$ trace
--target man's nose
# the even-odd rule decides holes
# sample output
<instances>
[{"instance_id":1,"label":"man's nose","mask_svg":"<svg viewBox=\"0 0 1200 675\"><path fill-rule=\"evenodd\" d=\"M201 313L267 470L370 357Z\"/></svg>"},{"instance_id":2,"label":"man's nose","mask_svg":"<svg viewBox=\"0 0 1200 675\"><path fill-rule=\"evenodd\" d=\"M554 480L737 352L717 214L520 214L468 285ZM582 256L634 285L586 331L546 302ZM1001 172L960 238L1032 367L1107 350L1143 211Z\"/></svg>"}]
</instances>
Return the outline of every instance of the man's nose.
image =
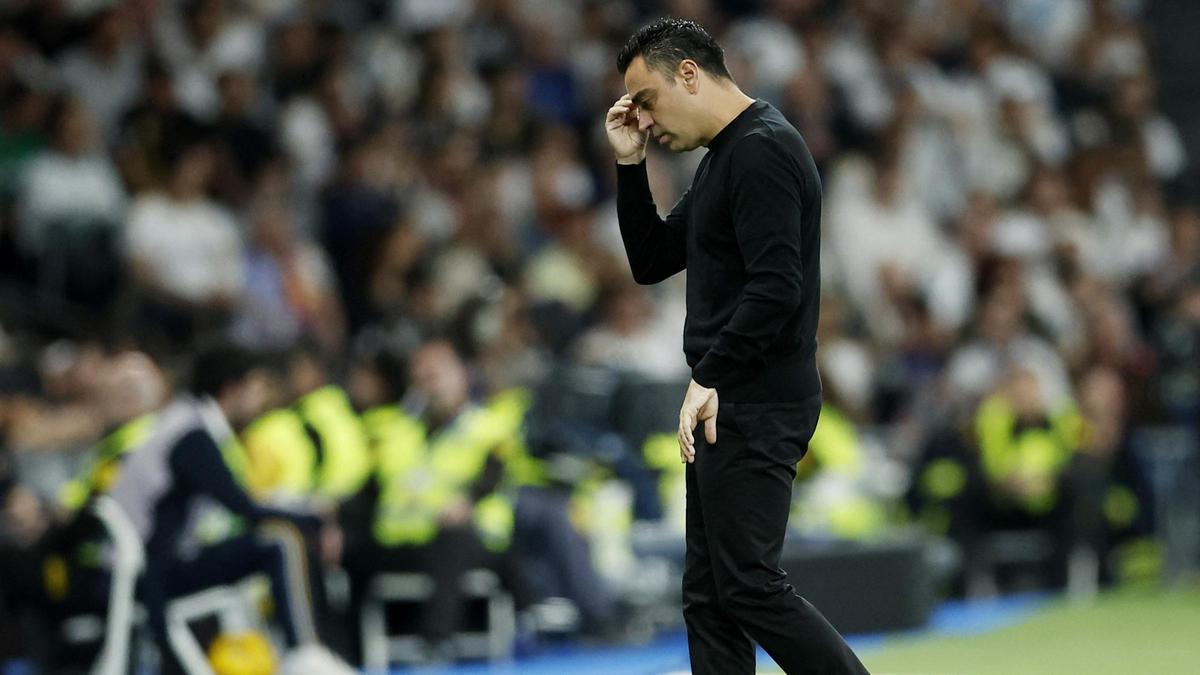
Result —
<instances>
[{"instance_id":1,"label":"man's nose","mask_svg":"<svg viewBox=\"0 0 1200 675\"><path fill-rule=\"evenodd\" d=\"M639 113L638 124L639 131L644 131L654 125L654 121L651 115L644 110Z\"/></svg>"}]
</instances>

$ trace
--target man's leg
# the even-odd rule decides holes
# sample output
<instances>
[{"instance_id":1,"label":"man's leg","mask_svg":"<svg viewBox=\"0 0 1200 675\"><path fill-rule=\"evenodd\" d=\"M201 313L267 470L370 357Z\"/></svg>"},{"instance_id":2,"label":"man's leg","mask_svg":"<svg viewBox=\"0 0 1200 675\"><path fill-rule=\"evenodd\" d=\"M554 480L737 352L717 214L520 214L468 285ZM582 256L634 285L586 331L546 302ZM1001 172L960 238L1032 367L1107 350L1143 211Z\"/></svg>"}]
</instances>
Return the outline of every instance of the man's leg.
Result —
<instances>
[{"instance_id":1,"label":"man's leg","mask_svg":"<svg viewBox=\"0 0 1200 675\"><path fill-rule=\"evenodd\" d=\"M696 483L701 497L713 579L722 606L753 639L761 645L786 673L866 673L865 668L827 620L789 585L779 563L790 507L796 462L803 456L820 410L813 404L739 404L722 402L716 444L709 447L698 433L695 467ZM694 485L689 484L689 519L691 514L691 492Z\"/></svg>"},{"instance_id":2,"label":"man's leg","mask_svg":"<svg viewBox=\"0 0 1200 675\"><path fill-rule=\"evenodd\" d=\"M352 663L362 665L364 656L362 650L361 618L372 580L380 573L411 573L421 571L427 564L428 555L422 548L410 545L385 547L371 539L346 553L342 563L350 579L351 595L346 628L349 634L348 657Z\"/></svg>"},{"instance_id":3,"label":"man's leg","mask_svg":"<svg viewBox=\"0 0 1200 675\"><path fill-rule=\"evenodd\" d=\"M686 490L686 551L682 590L683 613L687 629L690 659L693 671L696 675L752 675L755 671L755 658L753 644L721 604L713 572L709 540L706 534L706 512L725 508L718 503L706 510L702 508L701 491L698 484L698 469L702 462L701 455L709 448L698 448L696 463L688 465L685 472ZM723 411L718 414L718 442L734 432L726 425L727 416ZM698 444L702 442L701 434L697 436Z\"/></svg>"},{"instance_id":4,"label":"man's leg","mask_svg":"<svg viewBox=\"0 0 1200 675\"><path fill-rule=\"evenodd\" d=\"M295 524L283 520L268 520L261 523L256 530L256 540L263 549L261 556L264 568L260 570L270 576L272 596L286 634L290 631L295 637L289 637L289 646L318 643L320 632L318 619L326 610L323 575L317 550Z\"/></svg>"},{"instance_id":5,"label":"man's leg","mask_svg":"<svg viewBox=\"0 0 1200 675\"><path fill-rule=\"evenodd\" d=\"M431 576L434 582L433 593L426 603L422 617L422 633L434 649L445 649L453 635L461 626L465 609L465 600L461 585L464 574L469 570L482 564L486 556L485 550L471 524L454 527L443 527L425 551L425 556L422 562L423 571Z\"/></svg>"},{"instance_id":6,"label":"man's leg","mask_svg":"<svg viewBox=\"0 0 1200 675\"><path fill-rule=\"evenodd\" d=\"M303 537L293 525L270 521L261 525L258 534L238 537L205 547L192 559L175 561L163 570L161 577L165 597L169 599L186 595L213 587L237 582L255 573L263 573L269 577L274 608L289 648L318 642L314 618L309 558Z\"/></svg>"},{"instance_id":7,"label":"man's leg","mask_svg":"<svg viewBox=\"0 0 1200 675\"><path fill-rule=\"evenodd\" d=\"M615 611L615 599L608 585L598 574L592 562L588 542L573 526L567 514L568 506L566 497L546 489L526 487L521 489L516 504L513 552L520 560L531 559L544 560L554 577L552 587L562 589L566 596L577 604L589 628L602 628L613 619Z\"/></svg>"}]
</instances>

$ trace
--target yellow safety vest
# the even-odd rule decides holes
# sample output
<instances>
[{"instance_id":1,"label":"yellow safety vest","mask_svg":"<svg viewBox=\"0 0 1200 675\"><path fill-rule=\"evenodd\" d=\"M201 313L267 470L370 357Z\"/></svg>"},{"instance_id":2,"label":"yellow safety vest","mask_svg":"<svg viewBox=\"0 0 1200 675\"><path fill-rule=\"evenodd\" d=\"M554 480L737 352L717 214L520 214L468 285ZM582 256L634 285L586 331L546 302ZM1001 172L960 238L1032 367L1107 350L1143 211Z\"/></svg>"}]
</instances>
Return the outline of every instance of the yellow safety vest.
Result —
<instances>
[{"instance_id":1,"label":"yellow safety vest","mask_svg":"<svg viewBox=\"0 0 1200 675\"><path fill-rule=\"evenodd\" d=\"M1022 506L1032 513L1047 513L1057 503L1056 478L1070 461L1075 450L1079 447L1083 426L1082 418L1073 406L1067 405L1049 416L1049 426L1017 430L1017 413L1005 398L995 394L982 403L976 416L975 424L982 465L985 474L990 480L997 481L1020 477L1042 486L1040 490L1022 500Z\"/></svg>"},{"instance_id":2,"label":"yellow safety vest","mask_svg":"<svg viewBox=\"0 0 1200 675\"><path fill-rule=\"evenodd\" d=\"M642 445L642 454L648 468L659 471L658 489L663 518L667 522L678 532L683 532L686 524L686 489L684 477L686 465L681 462L678 441L676 435L671 433L656 433L648 436Z\"/></svg>"},{"instance_id":3,"label":"yellow safety vest","mask_svg":"<svg viewBox=\"0 0 1200 675\"><path fill-rule=\"evenodd\" d=\"M328 385L310 393L301 398L296 406L302 418L319 435L323 456L319 462L318 473L315 477L315 489L318 494L339 499L352 495L360 489L370 473L370 457L366 435L345 391L334 385Z\"/></svg>"},{"instance_id":4,"label":"yellow safety vest","mask_svg":"<svg viewBox=\"0 0 1200 675\"><path fill-rule=\"evenodd\" d=\"M305 430L303 421L294 409L286 408L271 411L256 419L242 434L249 466L248 477L249 491L259 499L274 495L300 496L308 494L311 488L315 459L315 452Z\"/></svg>"},{"instance_id":5,"label":"yellow safety vest","mask_svg":"<svg viewBox=\"0 0 1200 675\"><path fill-rule=\"evenodd\" d=\"M806 460L799 463L798 472L802 478L817 470L830 471L848 475L855 475L864 468L859 445L857 430L853 422L834 406L825 403L822 407L818 423L810 440Z\"/></svg>"},{"instance_id":6,"label":"yellow safety vest","mask_svg":"<svg viewBox=\"0 0 1200 675\"><path fill-rule=\"evenodd\" d=\"M334 500L344 499L358 491L370 473L371 462L367 436L344 391L331 385L314 391L300 399L293 408L278 409L265 414L249 426L243 434L249 464L248 479L251 492L259 496L282 494L295 497L313 495Z\"/></svg>"},{"instance_id":7,"label":"yellow safety vest","mask_svg":"<svg viewBox=\"0 0 1200 675\"><path fill-rule=\"evenodd\" d=\"M520 438L518 434L514 434L511 424L487 408L471 408L464 412L452 423L429 440L428 449L434 488L427 493L431 508L439 512L483 473L489 457L495 452L503 462L505 457L511 457ZM474 522L487 547L494 550L504 550L510 541L514 522L512 499L498 490L476 503L474 510Z\"/></svg>"},{"instance_id":8,"label":"yellow safety vest","mask_svg":"<svg viewBox=\"0 0 1200 675\"><path fill-rule=\"evenodd\" d=\"M375 476L379 489L379 500L373 524L373 533L378 542L386 546L423 545L432 540L437 532L436 516L421 502L420 495L431 488L432 474L427 469L424 426L395 405L385 405L370 410L363 414L363 423L368 436L375 466Z\"/></svg>"},{"instance_id":9,"label":"yellow safety vest","mask_svg":"<svg viewBox=\"0 0 1200 675\"><path fill-rule=\"evenodd\" d=\"M385 545L418 545L429 542L436 534L436 517L469 487L483 472L491 455L498 452L502 459L518 439L512 435L512 426L486 408L471 408L463 413L447 427L430 438L426 426L415 420L391 423L404 430L400 436L406 440L377 446L377 474L380 481L380 502L374 529L378 541ZM512 498L499 490L477 501L474 507L473 521L485 544L492 550L507 549L514 523ZM422 450L414 457L411 447L418 447Z\"/></svg>"},{"instance_id":10,"label":"yellow safety vest","mask_svg":"<svg viewBox=\"0 0 1200 675\"><path fill-rule=\"evenodd\" d=\"M89 453L90 457L86 468L82 472L63 487L60 494L60 500L64 507L73 512L82 507L93 495L106 493L115 481L119 473L120 463L124 456L137 447L149 436L154 426L154 415L150 413L137 418L122 425L101 440Z\"/></svg>"},{"instance_id":11,"label":"yellow safety vest","mask_svg":"<svg viewBox=\"0 0 1200 675\"><path fill-rule=\"evenodd\" d=\"M855 480L865 468L857 429L852 421L833 405L825 404L822 409L805 458L797 467L797 481L804 481L820 473L830 473L842 476L849 480ZM852 491L832 503L822 504L819 512L823 530L840 538L855 540L867 539L882 532L889 520L886 506L870 496ZM796 508L804 508L801 503L797 502Z\"/></svg>"},{"instance_id":12,"label":"yellow safety vest","mask_svg":"<svg viewBox=\"0 0 1200 675\"><path fill-rule=\"evenodd\" d=\"M506 480L514 486L544 486L548 484L548 470L544 460L529 454L524 435L525 420L533 401L531 392L524 388L514 387L497 393L488 401L486 408L490 412L495 423L511 441L504 444L500 450L505 454L500 458L505 462Z\"/></svg>"}]
</instances>

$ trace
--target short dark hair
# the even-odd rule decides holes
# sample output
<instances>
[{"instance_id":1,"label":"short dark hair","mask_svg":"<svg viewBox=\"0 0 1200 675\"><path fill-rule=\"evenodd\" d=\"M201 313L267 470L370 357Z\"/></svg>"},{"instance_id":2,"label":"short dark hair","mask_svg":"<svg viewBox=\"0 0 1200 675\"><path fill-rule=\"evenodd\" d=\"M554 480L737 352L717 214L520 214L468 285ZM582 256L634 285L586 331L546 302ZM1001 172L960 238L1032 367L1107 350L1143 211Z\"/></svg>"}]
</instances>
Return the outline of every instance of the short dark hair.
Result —
<instances>
[{"instance_id":1,"label":"short dark hair","mask_svg":"<svg viewBox=\"0 0 1200 675\"><path fill-rule=\"evenodd\" d=\"M193 359L189 385L189 389L192 395L218 397L227 386L237 384L262 365L258 356L250 350L230 341L222 341L216 343L203 345Z\"/></svg>"},{"instance_id":2,"label":"short dark hair","mask_svg":"<svg viewBox=\"0 0 1200 675\"><path fill-rule=\"evenodd\" d=\"M691 59L703 70L716 77L732 80L724 60L724 50L703 27L694 21L672 18L662 18L641 28L630 37L618 54L617 65L620 73L624 74L633 60L639 56L643 57L648 68L657 69L673 82L675 68L683 59Z\"/></svg>"}]
</instances>

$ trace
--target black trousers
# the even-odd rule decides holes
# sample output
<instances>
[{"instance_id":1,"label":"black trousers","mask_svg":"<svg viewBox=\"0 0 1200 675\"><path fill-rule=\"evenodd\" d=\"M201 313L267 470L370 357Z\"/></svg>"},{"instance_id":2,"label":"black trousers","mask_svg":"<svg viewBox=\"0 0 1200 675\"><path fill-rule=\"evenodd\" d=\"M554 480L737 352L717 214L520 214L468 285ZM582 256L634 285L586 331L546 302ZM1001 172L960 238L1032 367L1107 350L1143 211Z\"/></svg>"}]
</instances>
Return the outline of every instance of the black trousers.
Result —
<instances>
[{"instance_id":1,"label":"black trousers","mask_svg":"<svg viewBox=\"0 0 1200 675\"><path fill-rule=\"evenodd\" d=\"M577 604L583 617L585 630L603 631L608 623L615 620L615 599L612 592L593 566L589 543L573 526L568 516L570 494L545 488L525 487L520 490L516 503L512 551L517 564L524 573L520 578L527 579L534 598L565 597Z\"/></svg>"},{"instance_id":2,"label":"black trousers","mask_svg":"<svg viewBox=\"0 0 1200 675\"><path fill-rule=\"evenodd\" d=\"M170 600L214 587L237 582L258 572L269 576L275 613L289 649L318 641L317 616L324 604L313 545L297 527L282 521L268 520L258 525L253 534L242 535L201 548L194 557L183 559L171 557L149 558L140 585L140 596L147 611L151 632L158 643L163 657L162 669L164 673L183 672L167 639L166 608Z\"/></svg>"},{"instance_id":3,"label":"black trousers","mask_svg":"<svg viewBox=\"0 0 1200 675\"><path fill-rule=\"evenodd\" d=\"M759 643L786 673L866 673L866 669L828 621L789 584L779 562L790 506L796 464L803 456L819 415L819 400L796 403L746 404L721 401L718 414L716 444L708 445L700 428L696 430L696 461L686 468L686 555L683 582L683 605L692 669L696 675L731 675L755 673L755 655L752 641Z\"/></svg>"}]
</instances>

